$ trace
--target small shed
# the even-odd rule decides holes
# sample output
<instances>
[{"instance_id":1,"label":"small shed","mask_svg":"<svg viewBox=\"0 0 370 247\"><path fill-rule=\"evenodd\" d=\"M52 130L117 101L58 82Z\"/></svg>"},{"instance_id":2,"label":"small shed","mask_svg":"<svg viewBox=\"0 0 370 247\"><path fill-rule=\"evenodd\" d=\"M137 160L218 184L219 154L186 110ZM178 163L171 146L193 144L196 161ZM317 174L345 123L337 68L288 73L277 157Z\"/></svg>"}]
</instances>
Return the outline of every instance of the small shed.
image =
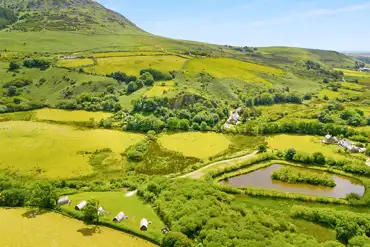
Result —
<instances>
[{"instance_id":1,"label":"small shed","mask_svg":"<svg viewBox=\"0 0 370 247\"><path fill-rule=\"evenodd\" d=\"M57 204L60 205L64 205L69 203L70 202L68 196L64 196L66 197L62 197L58 199Z\"/></svg>"},{"instance_id":2,"label":"small shed","mask_svg":"<svg viewBox=\"0 0 370 247\"><path fill-rule=\"evenodd\" d=\"M115 218L114 216L113 222L118 222L118 223L122 221L124 218L125 220L125 216L123 212L120 212Z\"/></svg>"},{"instance_id":3,"label":"small shed","mask_svg":"<svg viewBox=\"0 0 370 247\"><path fill-rule=\"evenodd\" d=\"M147 219L143 218L140 223L140 230L143 231L147 231L148 229L149 221L148 223Z\"/></svg>"},{"instance_id":4,"label":"small shed","mask_svg":"<svg viewBox=\"0 0 370 247\"><path fill-rule=\"evenodd\" d=\"M82 210L87 204L87 202L85 201L81 201L80 203L75 206L75 210Z\"/></svg>"}]
</instances>

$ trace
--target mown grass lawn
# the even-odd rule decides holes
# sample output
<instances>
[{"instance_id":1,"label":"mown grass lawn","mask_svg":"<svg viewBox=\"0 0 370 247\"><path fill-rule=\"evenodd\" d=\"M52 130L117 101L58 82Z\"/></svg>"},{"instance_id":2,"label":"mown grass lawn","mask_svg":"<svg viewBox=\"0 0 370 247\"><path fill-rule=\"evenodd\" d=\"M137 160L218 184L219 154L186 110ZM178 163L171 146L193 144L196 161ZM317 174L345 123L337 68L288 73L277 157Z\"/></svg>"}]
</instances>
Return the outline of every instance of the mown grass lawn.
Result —
<instances>
[{"instance_id":1,"label":"mown grass lawn","mask_svg":"<svg viewBox=\"0 0 370 247\"><path fill-rule=\"evenodd\" d=\"M81 110L71 111L55 109L44 108L44 109L37 110L35 111L37 120L48 120L52 121L69 122L87 122L91 120L89 119L95 119L93 120L97 122L103 119L107 119L113 115L112 113L100 112L90 112Z\"/></svg>"},{"instance_id":2,"label":"mown grass lawn","mask_svg":"<svg viewBox=\"0 0 370 247\"><path fill-rule=\"evenodd\" d=\"M161 229L163 229L164 225L160 219L155 213L150 204L144 204L136 195L129 197L124 196L128 191L122 191L118 192L89 192L77 194L68 197L72 202L72 206L64 205L63 209L76 212L74 208L75 205L84 200L96 199L105 210L109 212L109 215L101 217L101 220L107 221L113 223L113 218L120 212L122 212L130 218L128 220L124 220L120 223L116 223L119 225L124 225L134 230L140 231L140 223L141 219L145 218L149 221L152 221L152 223L148 228L148 234L161 234Z\"/></svg>"},{"instance_id":3,"label":"mown grass lawn","mask_svg":"<svg viewBox=\"0 0 370 247\"><path fill-rule=\"evenodd\" d=\"M162 135L158 140L161 145L167 149L179 152L186 156L191 157L202 159L207 159L222 152L223 151L227 150L231 142L228 137L222 134L209 132L210 133L191 132L186 133L180 133L169 135Z\"/></svg>"},{"instance_id":4,"label":"mown grass lawn","mask_svg":"<svg viewBox=\"0 0 370 247\"><path fill-rule=\"evenodd\" d=\"M72 178L90 175L94 174L94 169L89 163L89 155L84 154L85 151L92 152L106 148L112 149L112 154L103 161L104 171L119 170L123 170L121 153L125 151L128 147L142 140L145 136L138 134L134 134L108 130L78 130L68 126L50 124L38 122L0 122L0 169L5 169L11 172L17 172L21 175L41 178L60 179Z\"/></svg>"},{"instance_id":5,"label":"mown grass lawn","mask_svg":"<svg viewBox=\"0 0 370 247\"><path fill-rule=\"evenodd\" d=\"M287 135L284 134L280 135L271 136L267 138L267 142L270 148L279 150L284 151L290 149L288 148L293 148L300 152L303 152L312 154L316 152L322 152L325 156L335 158L345 158L345 156L336 152L336 150L343 150L342 148L336 145L327 145L322 143L321 141L323 137L303 135L302 136L296 135Z\"/></svg>"},{"instance_id":6,"label":"mown grass lawn","mask_svg":"<svg viewBox=\"0 0 370 247\"><path fill-rule=\"evenodd\" d=\"M194 76L202 72L208 73L217 78L235 78L247 82L265 83L269 84L260 74L274 75L278 77L285 75L282 70L267 66L250 63L227 58L204 58L202 59L194 59L187 62L184 70L188 72L190 75Z\"/></svg>"},{"instance_id":7,"label":"mown grass lawn","mask_svg":"<svg viewBox=\"0 0 370 247\"><path fill-rule=\"evenodd\" d=\"M83 222L53 213L46 213L34 218L28 218L24 216L28 209L0 209L0 223L1 241L1 246L27 247L31 246L46 247L94 246L95 247L115 247L119 246L132 247L154 247L156 245L142 239L114 230L104 227L100 227L86 226Z\"/></svg>"},{"instance_id":8,"label":"mown grass lawn","mask_svg":"<svg viewBox=\"0 0 370 247\"><path fill-rule=\"evenodd\" d=\"M141 70L147 68L151 68L159 70L163 72L167 72L175 70L179 70L183 65L185 63L186 59L176 56L131 56L127 57L119 57L101 58L97 59L98 65L91 67L85 69L86 71L99 74L104 75L119 71L126 73L126 74L139 76Z\"/></svg>"}]
</instances>

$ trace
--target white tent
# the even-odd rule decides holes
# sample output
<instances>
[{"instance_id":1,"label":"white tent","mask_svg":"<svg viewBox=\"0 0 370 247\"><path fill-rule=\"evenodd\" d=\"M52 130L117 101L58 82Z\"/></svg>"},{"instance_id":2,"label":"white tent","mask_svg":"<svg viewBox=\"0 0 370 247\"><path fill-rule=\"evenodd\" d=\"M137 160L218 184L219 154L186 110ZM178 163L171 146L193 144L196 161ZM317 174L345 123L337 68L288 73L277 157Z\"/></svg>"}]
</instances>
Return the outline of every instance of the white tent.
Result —
<instances>
[{"instance_id":1,"label":"white tent","mask_svg":"<svg viewBox=\"0 0 370 247\"><path fill-rule=\"evenodd\" d=\"M125 220L125 216L123 212L120 212L115 218L114 216L113 222L118 222L118 223L122 221L124 218Z\"/></svg>"},{"instance_id":2,"label":"white tent","mask_svg":"<svg viewBox=\"0 0 370 247\"><path fill-rule=\"evenodd\" d=\"M57 202L58 205L64 205L69 203L69 199L68 196L64 196L66 197L59 198Z\"/></svg>"},{"instance_id":3,"label":"white tent","mask_svg":"<svg viewBox=\"0 0 370 247\"><path fill-rule=\"evenodd\" d=\"M140 230L143 231L147 231L148 227L148 223L149 224L147 220L148 219L143 218L140 223Z\"/></svg>"}]
</instances>

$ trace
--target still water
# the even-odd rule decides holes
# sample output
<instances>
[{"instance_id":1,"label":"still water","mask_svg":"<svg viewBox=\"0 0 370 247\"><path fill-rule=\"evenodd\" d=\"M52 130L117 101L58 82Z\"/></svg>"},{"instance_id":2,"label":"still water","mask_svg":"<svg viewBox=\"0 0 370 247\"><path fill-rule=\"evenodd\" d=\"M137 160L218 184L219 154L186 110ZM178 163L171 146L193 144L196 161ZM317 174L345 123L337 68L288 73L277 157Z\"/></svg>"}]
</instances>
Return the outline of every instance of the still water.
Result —
<instances>
[{"instance_id":1,"label":"still water","mask_svg":"<svg viewBox=\"0 0 370 247\"><path fill-rule=\"evenodd\" d=\"M317 186L305 184L291 184L285 183L280 181L272 180L271 176L274 171L284 166L276 164L268 167L264 168L258 170L247 174L241 175L222 181L221 180L221 184L227 184L231 186L239 188L244 187L250 187L272 189L276 190L289 192L306 194L308 195L323 196L339 198L344 198L347 194L351 193L355 193L363 196L365 189L361 182L347 177L336 175L332 175L335 182L336 186L332 188L323 186ZM310 173L314 171L310 169L300 168L296 168L294 169L310 170Z\"/></svg>"}]
</instances>

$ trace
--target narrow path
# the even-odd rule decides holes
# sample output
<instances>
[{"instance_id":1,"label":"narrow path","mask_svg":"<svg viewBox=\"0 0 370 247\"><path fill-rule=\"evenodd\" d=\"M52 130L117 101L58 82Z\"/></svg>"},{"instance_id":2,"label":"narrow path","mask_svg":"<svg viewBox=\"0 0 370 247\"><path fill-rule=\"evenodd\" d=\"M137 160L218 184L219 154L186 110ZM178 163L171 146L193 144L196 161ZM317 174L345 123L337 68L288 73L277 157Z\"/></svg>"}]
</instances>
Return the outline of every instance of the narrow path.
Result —
<instances>
[{"instance_id":1,"label":"narrow path","mask_svg":"<svg viewBox=\"0 0 370 247\"><path fill-rule=\"evenodd\" d=\"M250 159L256 155L258 151L256 151L252 153L244 156L218 161L210 164L195 171L186 174L181 176L179 176L179 178L183 178L190 177L188 178L198 179L202 177L202 176L206 174L205 170L212 170L209 168L215 168L215 170L217 170L221 168L224 169L224 168L232 166Z\"/></svg>"}]
</instances>

